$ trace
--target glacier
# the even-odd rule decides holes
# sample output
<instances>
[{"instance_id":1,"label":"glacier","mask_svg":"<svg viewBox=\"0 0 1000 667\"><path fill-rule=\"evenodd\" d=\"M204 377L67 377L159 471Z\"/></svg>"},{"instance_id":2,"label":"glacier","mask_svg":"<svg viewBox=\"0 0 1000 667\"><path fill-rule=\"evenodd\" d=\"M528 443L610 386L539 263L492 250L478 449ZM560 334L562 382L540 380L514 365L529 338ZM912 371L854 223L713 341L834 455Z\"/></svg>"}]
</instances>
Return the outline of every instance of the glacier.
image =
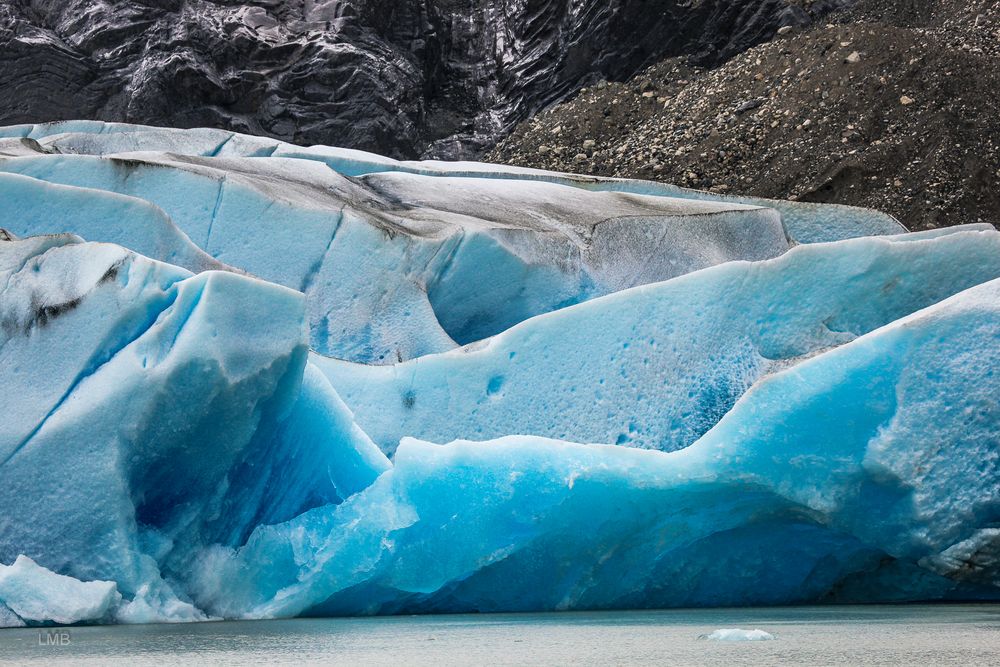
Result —
<instances>
[{"instance_id":1,"label":"glacier","mask_svg":"<svg viewBox=\"0 0 1000 667\"><path fill-rule=\"evenodd\" d=\"M860 209L718 196L653 184L467 163L404 162L326 146L304 147L217 130L181 130L75 121L0 129L0 389L0 626L163 622L326 615L1000 599L1000 233L985 224L909 234L890 217Z\"/></svg>"},{"instance_id":2,"label":"glacier","mask_svg":"<svg viewBox=\"0 0 1000 667\"><path fill-rule=\"evenodd\" d=\"M608 445L584 445L529 436L511 436L488 442L456 441L444 446L408 438L401 443L389 472L341 506L315 509L283 525L260 527L240 549L213 548L191 588L209 593L199 603L223 616L249 609L251 616L345 613L392 613L770 604L823 600L844 602L996 597L995 514L1000 495L996 449L999 436L1000 280L992 280L766 378L749 391L716 426L691 447L669 453ZM946 554L970 538L977 542L972 560L950 560Z\"/></svg>"},{"instance_id":3,"label":"glacier","mask_svg":"<svg viewBox=\"0 0 1000 667\"><path fill-rule=\"evenodd\" d=\"M490 439L517 432L573 441L624 444L670 451L688 446L710 428L756 380L796 360L836 346L982 282L1000 277L1000 234L959 227L936 239L924 233L800 246L769 262L730 262L673 280L640 287L531 319L479 344L390 366L369 366L313 355L316 362L354 413L359 424L389 455L404 435L442 443L461 438ZM538 378L546 378L547 391L539 391Z\"/></svg>"}]
</instances>

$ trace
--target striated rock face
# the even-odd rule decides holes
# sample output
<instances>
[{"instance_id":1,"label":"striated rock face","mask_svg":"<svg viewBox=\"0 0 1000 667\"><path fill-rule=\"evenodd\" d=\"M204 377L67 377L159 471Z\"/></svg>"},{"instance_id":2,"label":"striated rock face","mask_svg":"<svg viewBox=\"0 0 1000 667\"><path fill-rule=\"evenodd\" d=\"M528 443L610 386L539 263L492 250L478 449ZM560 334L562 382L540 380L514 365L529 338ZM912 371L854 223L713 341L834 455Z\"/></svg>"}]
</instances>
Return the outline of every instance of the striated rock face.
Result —
<instances>
[{"instance_id":1,"label":"striated rock face","mask_svg":"<svg viewBox=\"0 0 1000 667\"><path fill-rule=\"evenodd\" d=\"M221 0L133 0L125 3L102 0L4 0L0 12L0 124L85 117L183 127L210 126L272 136L300 143L325 143L373 150L396 157L455 157L476 152L524 118L598 78L624 78L663 56L690 54L701 63L714 64L771 37L781 25L805 24L848 0L815 0L805 9L790 0L712 0L704 2L632 0L466 0L260 0L243 4Z\"/></svg>"}]
</instances>

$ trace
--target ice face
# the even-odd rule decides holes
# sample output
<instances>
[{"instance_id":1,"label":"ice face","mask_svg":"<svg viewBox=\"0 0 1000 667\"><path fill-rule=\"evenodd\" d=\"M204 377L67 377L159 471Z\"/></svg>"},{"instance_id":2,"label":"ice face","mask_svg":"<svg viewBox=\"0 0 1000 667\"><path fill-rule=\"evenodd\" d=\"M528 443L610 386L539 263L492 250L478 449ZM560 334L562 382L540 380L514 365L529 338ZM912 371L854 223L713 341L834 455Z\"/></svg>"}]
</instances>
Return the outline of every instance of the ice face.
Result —
<instances>
[{"instance_id":1,"label":"ice face","mask_svg":"<svg viewBox=\"0 0 1000 667\"><path fill-rule=\"evenodd\" d=\"M286 520L314 506L334 503L372 482L389 463L358 428L321 373L306 366L304 303L300 294L279 286L225 272L190 273L107 244L82 243L70 236L40 237L0 244L0 305L3 327L0 342L0 383L5 389L5 422L0 434L0 501L6 509L1 519L0 563L24 554L57 572L84 580L113 579L123 593L168 610L179 604L160 575L186 566L195 549L206 543L237 544L258 524Z\"/></svg>"},{"instance_id":2,"label":"ice face","mask_svg":"<svg viewBox=\"0 0 1000 667\"><path fill-rule=\"evenodd\" d=\"M582 191L558 184L528 181L511 190L508 181L395 173L370 175L351 181L318 162L283 158L207 158L137 153L116 156L40 155L0 160L0 169L36 180L17 179L9 186L18 200L38 201L39 180L73 186L76 198L100 190L127 195L86 209L90 225L64 224L62 231L81 229L85 237L137 246L159 259L197 268L220 262L307 294L313 347L327 354L364 362L389 363L455 347L496 333L531 316L637 284L664 279L731 259L765 259L782 253L789 246L778 215L772 209L626 194ZM13 231L22 235L51 231L55 203L24 214L12 207ZM212 257L178 258L185 234ZM127 208L138 200L149 208L143 220ZM256 241L248 243L245 223L254 220ZM130 220L126 225L106 225L107 220ZM62 187L57 194L69 199L70 188ZM161 237L172 234L177 239L165 244Z\"/></svg>"},{"instance_id":3,"label":"ice face","mask_svg":"<svg viewBox=\"0 0 1000 667\"><path fill-rule=\"evenodd\" d=\"M183 270L147 260L113 245L71 243L39 252L22 241L0 246L0 252L18 263L0 298L4 314L1 383L11 390L13 420L3 430L0 496L4 505L2 561L24 552L48 568L82 579L109 578L121 583L123 592L135 592L144 579L134 523L137 519L158 530L178 530L170 524L181 507L200 497L203 502L217 492L218 483L248 445L272 394L290 393L306 355L301 322L302 302L293 292L225 273L211 272L192 277ZM246 327L257 309L267 309L275 315L237 345L218 337L217 328ZM69 461L55 473L39 477L30 471L45 470ZM33 504L20 501L26 492L38 499ZM184 397L173 393L178 386L187 386ZM45 520L55 514L59 522Z\"/></svg>"},{"instance_id":4,"label":"ice face","mask_svg":"<svg viewBox=\"0 0 1000 667\"><path fill-rule=\"evenodd\" d=\"M196 272L229 268L195 246L185 234L177 228L163 210L141 199L119 195L108 191L57 185L15 174L0 173L0 198L4 202L0 214L0 227L19 236L71 233L91 241L116 242L137 252Z\"/></svg>"},{"instance_id":5,"label":"ice face","mask_svg":"<svg viewBox=\"0 0 1000 667\"><path fill-rule=\"evenodd\" d=\"M0 629L4 628L23 627L26 625L25 621L18 616L5 605L0 604ZM44 601L44 596L40 598Z\"/></svg>"},{"instance_id":6,"label":"ice face","mask_svg":"<svg viewBox=\"0 0 1000 667\"><path fill-rule=\"evenodd\" d=\"M980 597L997 598L994 529L971 569L958 554L970 536L983 536L983 525L1000 496L994 451L1000 434L997 406L1000 321L1000 279L972 289L758 382L714 428L689 448L671 453L512 436L489 442L458 441L444 446L404 438L391 469L364 491L336 508L317 508L285 524L258 528L242 549L210 551L189 589L206 593L199 603L221 615L262 615L564 609Z\"/></svg>"},{"instance_id":7,"label":"ice face","mask_svg":"<svg viewBox=\"0 0 1000 667\"><path fill-rule=\"evenodd\" d=\"M491 439L515 432L581 442L619 444L671 451L686 447L711 428L758 379L797 360L844 343L978 283L1000 276L1000 232L956 229L947 235L900 236L797 247L777 259L760 263L727 263L663 283L631 289L529 320L479 345L387 367L364 366L314 356L366 432L389 454L406 435L438 442L464 438Z\"/></svg>"},{"instance_id":8,"label":"ice face","mask_svg":"<svg viewBox=\"0 0 1000 667\"><path fill-rule=\"evenodd\" d=\"M1000 235L986 225L901 235L891 219L854 209L733 200L661 186L473 164L405 163L328 147L301 148L215 130L176 131L116 124L71 122L0 130L0 283L0 624L182 621L340 614L577 609L999 598L1000 593L998 445L1000 441Z\"/></svg>"},{"instance_id":9,"label":"ice face","mask_svg":"<svg viewBox=\"0 0 1000 667\"><path fill-rule=\"evenodd\" d=\"M134 408L165 421L198 414L190 405L125 408L111 388L75 394L102 419L86 421L81 410L56 409L25 447L3 465L4 489L28 479L4 507L58 509L75 532L96 534L115 516L119 542L74 541L61 529L38 543L16 532L18 518L40 521L40 517L16 517L3 531L7 552L29 550L82 579L114 580L125 597L115 617L118 621L425 611L483 611L885 600L996 596L988 510L999 498L990 456L999 436L995 408L1000 279L957 295L757 381L717 425L693 445L672 453L517 436L486 442L459 441L443 446L405 438L390 467L314 367L300 365L301 388L281 390L259 369L249 385L285 407L264 409L255 427L245 428L246 413L228 409L228 398L202 402L225 433L210 447L200 434L176 450L162 431L152 440L118 437L119 460L128 460L143 474L95 476L92 470L50 470L58 495L16 465L32 449L53 455L60 443L43 439L50 421L72 425L71 442L109 442L108 424L127 423ZM283 356L245 343L247 333L261 327L272 341L284 327L303 326L302 305L285 290L223 272L188 278L180 271L176 285L222 278L225 292L202 294L205 313L186 316L193 343L185 354L249 354L238 366L261 369ZM99 293L88 280L124 252L108 246L38 238L2 245L22 251L4 264L35 274L29 260L46 247L38 279L61 252L79 253L84 294L76 308L50 322L87 315ZM239 343L227 342L227 316L236 317L243 288L260 292L254 312L269 312L267 322L241 325ZM155 368L113 376L135 395L157 394ZM969 232L932 239L876 242L886 250L936 248ZM231 392L205 389L185 377L177 381L192 398ZM284 333L286 351L300 346L303 334ZM101 373L132 353L126 347L93 374ZM227 458L223 452L242 446L252 456ZM149 478L148 461L161 465L161 476ZM64 490L80 487L86 496L66 498ZM120 561L131 553L134 575ZM58 502L87 508L74 514ZM164 329L170 313L149 330ZM279 317L282 302L294 312ZM975 552L977 570L965 566ZM221 380L207 371L209 387Z\"/></svg>"},{"instance_id":10,"label":"ice face","mask_svg":"<svg viewBox=\"0 0 1000 667\"><path fill-rule=\"evenodd\" d=\"M686 189L666 184L626 179L608 179L570 174L561 174L535 169L468 162L398 161L362 151L324 146L301 147L279 141L218 130L198 129L182 130L90 121L66 121L37 125L23 125L0 129L0 136L29 138L59 152L91 154L108 154L144 150L177 152L191 155L212 156L285 157L323 162L339 173L350 176L396 172L444 177L465 177L558 183L582 189L598 191L613 191L676 198L746 204L774 209L780 213L790 237L800 243L835 241L862 236L901 233L906 230L890 216L875 211L850 207L724 195Z\"/></svg>"},{"instance_id":11,"label":"ice face","mask_svg":"<svg viewBox=\"0 0 1000 667\"><path fill-rule=\"evenodd\" d=\"M14 204L0 222L20 235L72 231L89 240L114 242L195 271L232 267L307 294L311 347L326 355L366 363L384 364L440 352L493 335L531 317L636 285L660 281L730 260L762 260L782 254L790 243L902 231L890 218L861 210L724 197L633 181L598 179L472 163L399 162L360 152L326 147L300 148L276 141L215 130L181 130L73 121L37 126L17 126L0 130L0 170L71 187L37 192L44 184L7 177L7 195ZM805 230L805 221L830 232L827 237ZM89 195L95 198L93 207L75 204ZM129 197L103 198L97 190ZM43 196L48 204L32 207Z\"/></svg>"}]
</instances>

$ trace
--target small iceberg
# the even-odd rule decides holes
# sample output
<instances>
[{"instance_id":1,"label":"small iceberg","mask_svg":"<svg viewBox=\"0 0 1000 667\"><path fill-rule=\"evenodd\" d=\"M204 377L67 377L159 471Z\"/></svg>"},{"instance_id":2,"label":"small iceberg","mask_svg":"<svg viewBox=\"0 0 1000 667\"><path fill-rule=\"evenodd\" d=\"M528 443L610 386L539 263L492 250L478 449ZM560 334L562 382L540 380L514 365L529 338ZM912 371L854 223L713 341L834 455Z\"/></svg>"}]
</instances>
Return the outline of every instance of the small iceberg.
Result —
<instances>
[{"instance_id":1,"label":"small iceberg","mask_svg":"<svg viewBox=\"0 0 1000 667\"><path fill-rule=\"evenodd\" d=\"M39 565L29 557L20 554L12 565L0 565L0 627L22 627L27 623L67 625L87 621L107 621L110 617L110 611L122 600L114 582L104 581L82 581L56 573Z\"/></svg>"},{"instance_id":2,"label":"small iceberg","mask_svg":"<svg viewBox=\"0 0 1000 667\"><path fill-rule=\"evenodd\" d=\"M735 629L718 629L709 634L701 634L698 639L718 641L763 641L774 640L775 636L765 631L758 629L751 630Z\"/></svg>"}]
</instances>

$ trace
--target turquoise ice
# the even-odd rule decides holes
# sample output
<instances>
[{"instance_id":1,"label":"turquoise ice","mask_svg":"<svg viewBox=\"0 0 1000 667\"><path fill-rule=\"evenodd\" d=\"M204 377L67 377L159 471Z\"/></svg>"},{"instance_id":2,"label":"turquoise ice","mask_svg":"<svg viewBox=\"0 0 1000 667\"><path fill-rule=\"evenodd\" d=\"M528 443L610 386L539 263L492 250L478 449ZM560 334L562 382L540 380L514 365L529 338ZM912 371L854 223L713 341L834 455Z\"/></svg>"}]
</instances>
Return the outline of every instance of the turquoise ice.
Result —
<instances>
[{"instance_id":1,"label":"turquoise ice","mask_svg":"<svg viewBox=\"0 0 1000 667\"><path fill-rule=\"evenodd\" d=\"M991 527L1000 492L997 446L1000 441L1000 376L1000 280L993 280L757 382L714 428L691 446L672 453L513 436L487 442L458 441L444 446L404 438L391 469L369 488L336 508L318 508L283 525L258 528L244 548L211 550L191 588L208 593L199 602L221 614L273 615L616 608L997 597L996 529Z\"/></svg>"},{"instance_id":2,"label":"turquoise ice","mask_svg":"<svg viewBox=\"0 0 1000 667\"><path fill-rule=\"evenodd\" d=\"M629 445L670 451L688 446L718 421L747 389L770 372L846 342L979 283L1000 277L1000 233L955 227L946 235L913 234L797 247L777 259L760 263L731 262L665 282L639 287L528 320L484 342L390 366L370 366L313 356L367 433L390 455L403 436L413 436L441 443L463 438L490 439L516 433L582 442Z\"/></svg>"},{"instance_id":3,"label":"turquoise ice","mask_svg":"<svg viewBox=\"0 0 1000 667\"><path fill-rule=\"evenodd\" d=\"M171 130L87 121L0 129L0 626L367 614L974 599L1000 598L1000 234L985 224L908 235L888 216L857 209L723 197L652 184L468 163L405 163L335 147L302 147L215 130Z\"/></svg>"},{"instance_id":4,"label":"turquoise ice","mask_svg":"<svg viewBox=\"0 0 1000 667\"><path fill-rule=\"evenodd\" d=\"M50 570L84 580L109 579L129 598L157 598L147 602L165 615L198 616L194 609L182 604L162 575L189 567L193 550L205 543L238 544L259 523L287 520L314 506L335 503L371 483L390 464L358 428L321 373L307 365L303 296L286 288L226 272L211 271L193 276L186 270L144 258L116 245L86 243L65 234L0 244L0 310L3 314L0 342L0 386L4 387L5 416L0 436L0 563L24 554Z\"/></svg>"}]
</instances>

